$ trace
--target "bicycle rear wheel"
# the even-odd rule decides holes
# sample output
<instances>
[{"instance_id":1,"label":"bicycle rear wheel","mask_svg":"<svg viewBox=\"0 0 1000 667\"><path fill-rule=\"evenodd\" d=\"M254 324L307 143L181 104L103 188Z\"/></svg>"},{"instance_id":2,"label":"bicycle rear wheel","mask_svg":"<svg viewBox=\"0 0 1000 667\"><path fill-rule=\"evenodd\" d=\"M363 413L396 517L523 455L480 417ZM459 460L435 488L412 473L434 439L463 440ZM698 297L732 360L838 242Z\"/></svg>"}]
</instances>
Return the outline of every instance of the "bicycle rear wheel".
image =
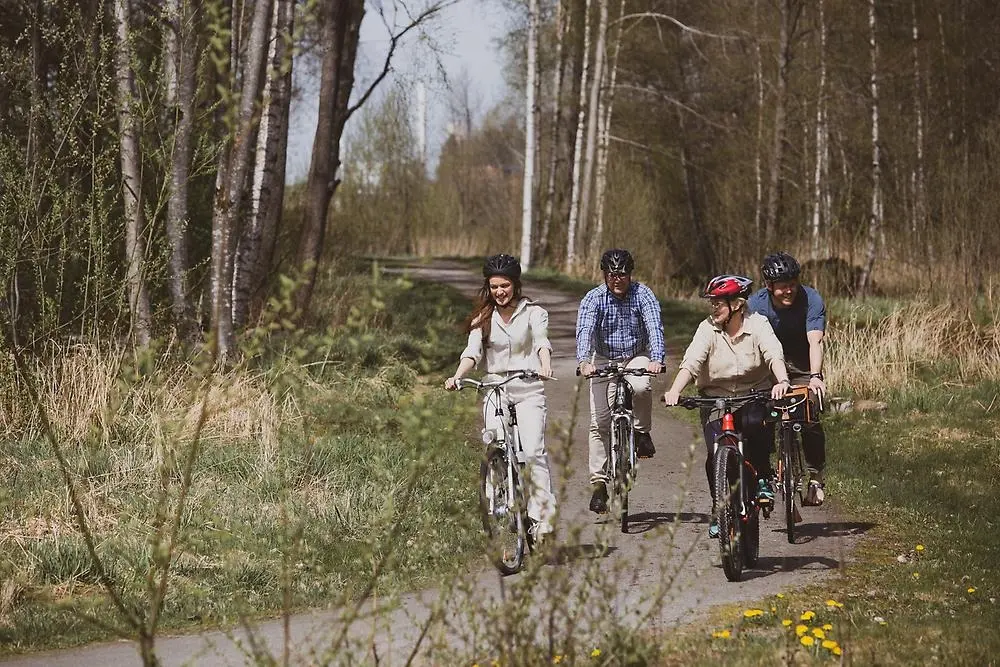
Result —
<instances>
[{"instance_id":1,"label":"bicycle rear wheel","mask_svg":"<svg viewBox=\"0 0 1000 667\"><path fill-rule=\"evenodd\" d=\"M797 511L795 504L798 478L796 473L797 461L795 454L795 436L791 428L781 428L781 450L782 454L780 463L781 467L781 485L785 514L787 538L789 543L795 543L795 527Z\"/></svg>"},{"instance_id":2,"label":"bicycle rear wheel","mask_svg":"<svg viewBox=\"0 0 1000 667\"><path fill-rule=\"evenodd\" d=\"M620 521L622 533L628 533L629 523L629 495L632 473L631 468L630 445L632 433L632 426L626 419L620 419L615 423L613 441L613 446L616 451L615 490L620 506Z\"/></svg>"},{"instance_id":3,"label":"bicycle rear wheel","mask_svg":"<svg viewBox=\"0 0 1000 667\"><path fill-rule=\"evenodd\" d=\"M493 450L481 464L480 485L480 505L482 522L487 539L488 554L500 572L507 575L516 573L522 568L527 547L527 523L521 489L515 468L512 473L505 451Z\"/></svg>"},{"instance_id":4,"label":"bicycle rear wheel","mask_svg":"<svg viewBox=\"0 0 1000 667\"><path fill-rule=\"evenodd\" d=\"M740 455L735 443L726 446L721 440L714 458L714 479L715 495L718 515L720 552L724 572L728 581L740 581L744 560L740 520L741 500Z\"/></svg>"}]
</instances>

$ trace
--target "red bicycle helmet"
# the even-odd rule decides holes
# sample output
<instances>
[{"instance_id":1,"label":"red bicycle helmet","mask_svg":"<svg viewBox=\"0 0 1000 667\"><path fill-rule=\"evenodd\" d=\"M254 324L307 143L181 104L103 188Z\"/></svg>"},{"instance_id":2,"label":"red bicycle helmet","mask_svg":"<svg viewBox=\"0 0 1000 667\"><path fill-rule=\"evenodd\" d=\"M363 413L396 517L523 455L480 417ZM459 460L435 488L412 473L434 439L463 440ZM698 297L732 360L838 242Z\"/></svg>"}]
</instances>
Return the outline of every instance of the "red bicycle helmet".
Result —
<instances>
[{"instance_id":1,"label":"red bicycle helmet","mask_svg":"<svg viewBox=\"0 0 1000 667\"><path fill-rule=\"evenodd\" d=\"M752 279L742 276L725 274L712 278L708 283L702 295L705 298L719 298L723 299L748 298L750 294L753 282Z\"/></svg>"}]
</instances>

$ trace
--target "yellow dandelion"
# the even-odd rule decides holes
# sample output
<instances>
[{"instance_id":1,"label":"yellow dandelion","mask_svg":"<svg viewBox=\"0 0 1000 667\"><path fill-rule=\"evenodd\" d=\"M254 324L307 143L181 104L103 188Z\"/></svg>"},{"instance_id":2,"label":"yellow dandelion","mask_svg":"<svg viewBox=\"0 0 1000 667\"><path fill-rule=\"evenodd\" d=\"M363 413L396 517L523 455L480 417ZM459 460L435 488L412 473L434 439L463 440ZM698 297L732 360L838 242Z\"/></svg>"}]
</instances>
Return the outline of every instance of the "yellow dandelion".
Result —
<instances>
[{"instance_id":1,"label":"yellow dandelion","mask_svg":"<svg viewBox=\"0 0 1000 667\"><path fill-rule=\"evenodd\" d=\"M800 620L805 621L809 621L815 618L816 614L810 610L805 612L800 616Z\"/></svg>"},{"instance_id":2,"label":"yellow dandelion","mask_svg":"<svg viewBox=\"0 0 1000 667\"><path fill-rule=\"evenodd\" d=\"M805 646L810 647L814 645L815 641L813 637L807 635L800 638L800 643Z\"/></svg>"},{"instance_id":3,"label":"yellow dandelion","mask_svg":"<svg viewBox=\"0 0 1000 667\"><path fill-rule=\"evenodd\" d=\"M833 630L833 625L828 623L822 626L822 630L829 631Z\"/></svg>"},{"instance_id":4,"label":"yellow dandelion","mask_svg":"<svg viewBox=\"0 0 1000 667\"><path fill-rule=\"evenodd\" d=\"M773 614L774 613L776 613L776 608L773 604L770 608L770 612Z\"/></svg>"},{"instance_id":5,"label":"yellow dandelion","mask_svg":"<svg viewBox=\"0 0 1000 667\"><path fill-rule=\"evenodd\" d=\"M553 656L553 664L561 664L563 657L562 655L558 655Z\"/></svg>"},{"instance_id":6,"label":"yellow dandelion","mask_svg":"<svg viewBox=\"0 0 1000 667\"><path fill-rule=\"evenodd\" d=\"M795 629L796 634L801 637L809 630L808 626L802 624L798 624Z\"/></svg>"},{"instance_id":7,"label":"yellow dandelion","mask_svg":"<svg viewBox=\"0 0 1000 667\"><path fill-rule=\"evenodd\" d=\"M782 620L782 624L784 627L788 627L792 625L793 621L790 619L788 619L787 618Z\"/></svg>"},{"instance_id":8,"label":"yellow dandelion","mask_svg":"<svg viewBox=\"0 0 1000 667\"><path fill-rule=\"evenodd\" d=\"M600 649L595 647L591 652L591 657L594 658L600 657L601 653Z\"/></svg>"},{"instance_id":9,"label":"yellow dandelion","mask_svg":"<svg viewBox=\"0 0 1000 667\"><path fill-rule=\"evenodd\" d=\"M923 552L925 548L924 545L920 544L918 544L915 546L915 550L918 552Z\"/></svg>"},{"instance_id":10,"label":"yellow dandelion","mask_svg":"<svg viewBox=\"0 0 1000 667\"><path fill-rule=\"evenodd\" d=\"M967 589L967 593L971 594L976 592L977 589L974 587L970 587Z\"/></svg>"},{"instance_id":11,"label":"yellow dandelion","mask_svg":"<svg viewBox=\"0 0 1000 667\"><path fill-rule=\"evenodd\" d=\"M920 576L919 572L913 572L912 575L913 579L919 579L920 577Z\"/></svg>"},{"instance_id":12,"label":"yellow dandelion","mask_svg":"<svg viewBox=\"0 0 1000 667\"><path fill-rule=\"evenodd\" d=\"M826 605L831 608L842 608L843 604L837 601L832 599L828 599L826 602Z\"/></svg>"},{"instance_id":13,"label":"yellow dandelion","mask_svg":"<svg viewBox=\"0 0 1000 667\"><path fill-rule=\"evenodd\" d=\"M726 639L730 638L731 634L729 630L725 629L726 630L716 631L712 633L712 637L718 639Z\"/></svg>"},{"instance_id":14,"label":"yellow dandelion","mask_svg":"<svg viewBox=\"0 0 1000 667\"><path fill-rule=\"evenodd\" d=\"M812 628L812 634L815 638L820 639L825 639L825 632L820 628Z\"/></svg>"},{"instance_id":15,"label":"yellow dandelion","mask_svg":"<svg viewBox=\"0 0 1000 667\"><path fill-rule=\"evenodd\" d=\"M759 609L746 609L743 614L744 618L750 619L762 616L765 613Z\"/></svg>"},{"instance_id":16,"label":"yellow dandelion","mask_svg":"<svg viewBox=\"0 0 1000 667\"><path fill-rule=\"evenodd\" d=\"M827 639L822 642L821 646L826 649L831 650L839 648L838 642L828 639Z\"/></svg>"},{"instance_id":17,"label":"yellow dandelion","mask_svg":"<svg viewBox=\"0 0 1000 667\"><path fill-rule=\"evenodd\" d=\"M835 655L837 656L841 656L842 654L842 650L840 646L835 646L832 650L831 652Z\"/></svg>"},{"instance_id":18,"label":"yellow dandelion","mask_svg":"<svg viewBox=\"0 0 1000 667\"><path fill-rule=\"evenodd\" d=\"M779 593L775 595L778 599L782 599L786 596L782 593Z\"/></svg>"}]
</instances>

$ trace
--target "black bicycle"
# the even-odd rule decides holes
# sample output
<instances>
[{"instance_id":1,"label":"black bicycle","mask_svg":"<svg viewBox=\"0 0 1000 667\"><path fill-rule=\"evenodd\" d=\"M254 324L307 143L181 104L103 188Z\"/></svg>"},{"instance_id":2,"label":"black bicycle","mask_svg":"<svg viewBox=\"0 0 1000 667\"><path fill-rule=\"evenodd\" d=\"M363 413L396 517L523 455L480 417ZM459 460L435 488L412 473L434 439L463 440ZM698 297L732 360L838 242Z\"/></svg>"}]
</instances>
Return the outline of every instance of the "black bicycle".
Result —
<instances>
[{"instance_id":1,"label":"black bicycle","mask_svg":"<svg viewBox=\"0 0 1000 667\"><path fill-rule=\"evenodd\" d=\"M740 581L744 566L755 567L759 557L761 505L757 496L758 473L744 456L742 433L736 427L734 413L740 408L753 401L766 401L770 399L770 391L754 391L743 395L726 397L681 397L677 405L690 409L706 407L722 411L722 429L714 444L713 456L715 509L720 531L719 537L721 558L724 572L729 581Z\"/></svg>"},{"instance_id":2,"label":"black bicycle","mask_svg":"<svg viewBox=\"0 0 1000 667\"><path fill-rule=\"evenodd\" d=\"M524 458L518 432L515 405L508 400L505 387L510 382L518 379L531 380L542 379L535 371L517 371L508 373L503 379L487 382L461 377L456 384L457 389L472 387L485 396L484 410L492 410L501 423L501 428L482 428L482 439L486 449L480 469L479 497L482 522L487 537L489 555L501 573L507 575L517 573L522 568L526 554L532 547L529 528L530 520L527 515L527 501L521 475Z\"/></svg>"},{"instance_id":3,"label":"black bicycle","mask_svg":"<svg viewBox=\"0 0 1000 667\"><path fill-rule=\"evenodd\" d=\"M627 533L629 525L629 492L637 476L637 458L635 446L633 414L633 390L630 384L624 379L628 376L656 376L644 368L629 368L617 362L611 362L585 377L590 379L607 378L615 381L616 387L614 397L609 406L611 410L611 432L609 477L612 481L613 506L619 509L620 515L621 533ZM578 368L577 375L581 375Z\"/></svg>"},{"instance_id":4,"label":"black bicycle","mask_svg":"<svg viewBox=\"0 0 1000 667\"><path fill-rule=\"evenodd\" d=\"M777 420L777 463L775 485L780 491L783 502L788 542L795 543L795 525L801 521L801 516L796 505L796 496L801 504L807 476L807 472L801 442L801 432L805 424L816 423L818 415L814 414L814 406L809 399L809 387L797 385L790 388L782 399L770 403L771 417ZM818 409L822 411L822 400L821 395L818 399Z\"/></svg>"}]
</instances>

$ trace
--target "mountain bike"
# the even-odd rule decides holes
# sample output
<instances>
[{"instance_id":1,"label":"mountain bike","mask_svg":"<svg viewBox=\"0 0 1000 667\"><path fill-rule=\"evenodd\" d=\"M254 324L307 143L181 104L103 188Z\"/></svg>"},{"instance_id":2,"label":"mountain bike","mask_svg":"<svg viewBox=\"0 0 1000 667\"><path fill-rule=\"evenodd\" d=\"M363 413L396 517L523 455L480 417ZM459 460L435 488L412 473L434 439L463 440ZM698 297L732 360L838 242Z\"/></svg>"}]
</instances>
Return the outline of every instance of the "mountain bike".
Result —
<instances>
[{"instance_id":1,"label":"mountain bike","mask_svg":"<svg viewBox=\"0 0 1000 667\"><path fill-rule=\"evenodd\" d=\"M720 531L719 538L721 559L726 578L730 581L739 581L744 567L754 567L758 560L761 505L757 497L758 474L743 453L743 434L736 428L734 413L740 408L753 401L767 401L770 397L770 391L754 391L743 395L726 397L681 397L677 405L690 409L703 408L717 408L723 413L721 434L714 440L713 460L715 509Z\"/></svg>"},{"instance_id":2,"label":"mountain bike","mask_svg":"<svg viewBox=\"0 0 1000 667\"><path fill-rule=\"evenodd\" d=\"M656 376L644 368L629 368L619 362L611 362L587 376L590 380L608 378L615 382L614 398L609 404L611 411L611 432L609 476L611 480L613 505L619 509L620 515L621 533L628 533L629 521L629 492L636 479L637 468L636 464L637 460L634 437L633 406L633 390L630 384L624 379L628 376ZM577 375L581 375L578 368Z\"/></svg>"},{"instance_id":3,"label":"mountain bike","mask_svg":"<svg viewBox=\"0 0 1000 667\"><path fill-rule=\"evenodd\" d=\"M802 503L802 496L807 478L807 472L801 442L801 433L804 424L814 423L816 419L813 406L809 399L809 386L797 385L790 388L783 398L770 403L772 418L776 418L778 426L777 434L778 449L775 485L779 490L783 501L788 543L795 543L795 524L801 521L801 516L796 505L796 495ZM822 410L822 398L819 396L819 410Z\"/></svg>"},{"instance_id":4,"label":"mountain bike","mask_svg":"<svg viewBox=\"0 0 1000 667\"><path fill-rule=\"evenodd\" d=\"M480 381L461 377L456 384L458 390L468 387L474 388L484 396L484 427L481 435L486 450L480 468L479 500L482 523L487 537L489 554L499 571L506 575L517 573L522 568L526 554L532 547L529 529L530 520L527 514L527 500L522 478L524 459L518 432L515 405L508 400L505 385L516 379L531 380L542 379L535 371L512 371L497 381ZM492 410L501 423L501 428L486 428L487 410Z\"/></svg>"}]
</instances>

